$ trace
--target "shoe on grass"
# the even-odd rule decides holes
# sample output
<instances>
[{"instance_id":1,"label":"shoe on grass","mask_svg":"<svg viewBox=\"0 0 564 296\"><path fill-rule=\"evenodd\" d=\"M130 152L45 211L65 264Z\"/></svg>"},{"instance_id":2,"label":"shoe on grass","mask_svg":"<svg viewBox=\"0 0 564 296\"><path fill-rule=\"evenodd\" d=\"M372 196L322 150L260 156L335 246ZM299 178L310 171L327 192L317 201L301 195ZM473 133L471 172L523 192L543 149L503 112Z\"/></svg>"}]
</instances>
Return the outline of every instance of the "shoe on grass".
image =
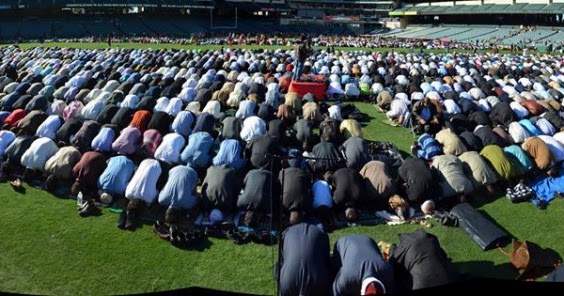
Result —
<instances>
[{"instance_id":1,"label":"shoe on grass","mask_svg":"<svg viewBox=\"0 0 564 296\"><path fill-rule=\"evenodd\" d=\"M136 215L132 212L128 211L126 211L126 219L124 227L124 229L132 231L135 230L135 229L137 225L137 219Z\"/></svg>"},{"instance_id":2,"label":"shoe on grass","mask_svg":"<svg viewBox=\"0 0 564 296\"><path fill-rule=\"evenodd\" d=\"M125 210L120 213L116 226L120 229L125 229L126 219L126 212Z\"/></svg>"}]
</instances>

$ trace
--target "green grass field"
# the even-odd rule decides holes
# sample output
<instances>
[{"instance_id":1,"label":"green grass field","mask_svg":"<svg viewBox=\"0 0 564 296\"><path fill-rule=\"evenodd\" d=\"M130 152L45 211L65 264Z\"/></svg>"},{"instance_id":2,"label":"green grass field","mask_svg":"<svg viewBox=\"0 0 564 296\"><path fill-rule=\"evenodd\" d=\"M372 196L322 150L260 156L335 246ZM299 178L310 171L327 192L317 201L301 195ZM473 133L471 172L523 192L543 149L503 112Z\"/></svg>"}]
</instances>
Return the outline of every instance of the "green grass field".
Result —
<instances>
[{"instance_id":1,"label":"green grass field","mask_svg":"<svg viewBox=\"0 0 564 296\"><path fill-rule=\"evenodd\" d=\"M218 50L222 48L226 48L226 46L216 45L191 45L169 44L147 44L129 42L128 43L112 42L112 48L145 49L150 48L155 50L166 49L200 49L207 50L209 49ZM25 49L32 47L36 47L40 46L45 47L74 48L89 49L108 49L108 44L104 42L83 43L77 42L46 42L44 43L26 43L20 44L20 48ZM336 50L344 51L359 50L366 51L393 52L410 52L410 49L404 48L380 48L374 49L366 47L358 47L354 48L348 47L335 47ZM281 48L286 49L290 49L294 47L290 46L280 46L258 45L235 45L230 48L261 49L266 49L273 50ZM441 49L424 49L424 53L432 53L436 54L441 53L445 53L448 51ZM461 50L451 50L448 52L466 53L472 51L460 49ZM511 51L505 50L500 50L501 53L508 53ZM529 54L541 53L543 52L530 51ZM326 49L326 47L313 47L316 49ZM477 51L483 53L488 52L485 50L479 50ZM9 44L0 45L1 46L8 46L12 44ZM414 52L418 52L418 49L411 51Z\"/></svg>"},{"instance_id":2,"label":"green grass field","mask_svg":"<svg viewBox=\"0 0 564 296\"><path fill-rule=\"evenodd\" d=\"M118 215L105 209L99 217L80 218L77 213L75 200L60 199L26 184L26 194L15 193L6 183L0 185L0 230L0 291L22 293L68 295L83 294L94 295L138 293L167 290L196 286L225 290L270 295L275 294L276 288L273 278L273 265L276 260L277 246L271 247L250 243L242 246L234 245L231 241L212 239L198 250L181 250L158 238L147 224L134 232L118 230L115 225ZM510 234L520 239L526 239L564 255L564 234L561 230L560 218L564 216L564 205L561 199L553 201L544 212L529 203L511 204L504 196L492 199L477 199L474 204L480 212L493 220ZM470 276L506 279L514 279L518 274L511 266L507 257L497 250L483 252L463 230L443 226L433 221L433 227L427 230L437 236L452 262L453 268ZM403 152L407 151L414 138L407 129L389 126L383 123L384 117L372 105L358 103L357 107L374 118L364 129L365 137L374 140L384 140L394 142ZM396 234L415 231L420 225L402 225L396 226L380 225L368 227L354 227L338 230L330 234L332 244L342 236L355 233L367 234L377 241L399 242Z\"/></svg>"}]
</instances>

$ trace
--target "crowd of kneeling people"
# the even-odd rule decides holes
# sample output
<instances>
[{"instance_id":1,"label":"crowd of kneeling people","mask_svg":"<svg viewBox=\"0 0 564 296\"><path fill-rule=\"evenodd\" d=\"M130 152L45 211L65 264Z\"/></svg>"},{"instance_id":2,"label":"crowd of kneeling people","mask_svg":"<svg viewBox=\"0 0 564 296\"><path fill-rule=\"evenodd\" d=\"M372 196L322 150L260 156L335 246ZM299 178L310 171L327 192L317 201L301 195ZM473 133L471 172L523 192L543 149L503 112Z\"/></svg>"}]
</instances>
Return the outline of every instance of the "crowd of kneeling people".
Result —
<instances>
[{"instance_id":1,"label":"crowd of kneeling people","mask_svg":"<svg viewBox=\"0 0 564 296\"><path fill-rule=\"evenodd\" d=\"M419 137L411 151L413 155L402 163L395 178L387 163L372 158L359 121L348 117L345 104L321 101L310 93L302 97L289 90L294 62L292 51L232 50L211 51L181 50L93 50L36 48L28 50L7 47L0 50L0 118L3 123L0 138L1 173L3 179L21 176L25 180L40 180L48 192L69 186L71 195L81 197L78 212L83 217L98 212L97 203L111 204L120 200L127 202L118 222L119 228L134 230L144 209L157 205L165 223L173 225L188 217L195 219L200 214L213 223L220 223L240 212L243 225L252 227L281 213L288 228L284 240L289 239L293 230L310 227L305 221L314 216L328 229L334 228L334 216L353 223L361 218L361 212L389 211L408 219L408 206L430 213L434 205L446 207L482 194L494 195L496 183L503 188L541 175L557 176L564 156L564 123L560 101L564 96L564 75L560 63L552 58L534 59L507 55L453 54L425 56L418 54L314 51L305 63L302 73L324 78L328 97L362 99L374 102L389 120L410 127ZM308 240L300 234L295 242L310 250ZM359 238L363 245L369 245L377 252L373 242ZM344 241L338 248L355 247ZM316 257L327 255L313 248ZM389 285L380 283L376 291Z\"/></svg>"}]
</instances>

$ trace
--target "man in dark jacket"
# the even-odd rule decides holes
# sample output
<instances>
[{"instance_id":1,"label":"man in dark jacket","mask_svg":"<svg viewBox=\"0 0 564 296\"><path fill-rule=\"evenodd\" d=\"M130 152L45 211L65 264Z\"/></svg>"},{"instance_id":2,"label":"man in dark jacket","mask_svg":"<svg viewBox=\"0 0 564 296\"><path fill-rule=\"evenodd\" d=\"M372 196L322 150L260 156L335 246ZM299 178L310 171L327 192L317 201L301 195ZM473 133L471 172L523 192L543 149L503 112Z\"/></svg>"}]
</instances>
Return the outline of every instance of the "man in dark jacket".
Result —
<instances>
[{"instance_id":1,"label":"man in dark jacket","mask_svg":"<svg viewBox=\"0 0 564 296\"><path fill-rule=\"evenodd\" d=\"M506 127L512 122L517 120L517 116L515 114L512 110L508 103L502 102L498 102L492 109L489 116L492 121L493 125L501 125Z\"/></svg>"},{"instance_id":2,"label":"man in dark jacket","mask_svg":"<svg viewBox=\"0 0 564 296\"><path fill-rule=\"evenodd\" d=\"M237 201L237 208L240 210L246 211L244 220L244 224L251 227L255 222L259 221L262 215L272 212L274 213L278 212L272 208L277 205L273 203L273 196L279 196L279 192L275 192L274 189L280 186L274 186L271 172L264 169L256 169L248 172L243 182L244 183L244 187Z\"/></svg>"},{"instance_id":3,"label":"man in dark jacket","mask_svg":"<svg viewBox=\"0 0 564 296\"><path fill-rule=\"evenodd\" d=\"M433 180L433 176L430 169L423 159L410 157L405 160L398 170L398 184L411 203L416 204L421 203L427 199L433 198L435 191L436 184Z\"/></svg>"},{"instance_id":4,"label":"man in dark jacket","mask_svg":"<svg viewBox=\"0 0 564 296\"><path fill-rule=\"evenodd\" d=\"M333 283L333 295L337 296L346 295L372 295L388 293L392 293L395 289L394 271L392 265L385 261L382 256L381 252L375 241L366 235L351 235L340 238L335 244L332 258L333 267L336 277Z\"/></svg>"},{"instance_id":5,"label":"man in dark jacket","mask_svg":"<svg viewBox=\"0 0 564 296\"><path fill-rule=\"evenodd\" d=\"M444 250L442 249L436 236L425 232L423 229L420 229L413 233L407 233L399 234L399 244L391 250L389 261L394 266L395 278L397 283L396 287L401 291L405 291L421 289L449 284L455 280L455 275L449 272L447 268L447 256Z\"/></svg>"},{"instance_id":6,"label":"man in dark jacket","mask_svg":"<svg viewBox=\"0 0 564 296\"><path fill-rule=\"evenodd\" d=\"M208 168L206 175L202 184L202 198L201 202L203 210L207 210L218 209L225 213L231 213L235 208L238 195L240 191L239 183L240 181L237 177L236 170L225 165L219 166L212 166Z\"/></svg>"},{"instance_id":7,"label":"man in dark jacket","mask_svg":"<svg viewBox=\"0 0 564 296\"><path fill-rule=\"evenodd\" d=\"M297 224L301 219L301 213L305 211L309 211L312 205L312 197L310 193L311 181L307 172L298 167L289 167L280 171L279 176L279 180L282 185L283 194L282 195L282 205L284 209L290 213L290 224ZM292 163L297 165L297 161Z\"/></svg>"},{"instance_id":8,"label":"man in dark jacket","mask_svg":"<svg viewBox=\"0 0 564 296\"><path fill-rule=\"evenodd\" d=\"M326 176L327 181L331 186L333 190L333 202L337 210L344 210L347 221L354 221L358 220L358 209L361 203L361 200L365 186L364 180L357 170L350 168L340 168L332 174Z\"/></svg>"},{"instance_id":9,"label":"man in dark jacket","mask_svg":"<svg viewBox=\"0 0 564 296\"><path fill-rule=\"evenodd\" d=\"M312 224L300 223L286 229L283 234L283 238L281 244L281 254L280 261L276 266L275 275L279 284L280 292L280 296L301 295L330 295L331 276L330 275L330 249L328 235Z\"/></svg>"}]
</instances>

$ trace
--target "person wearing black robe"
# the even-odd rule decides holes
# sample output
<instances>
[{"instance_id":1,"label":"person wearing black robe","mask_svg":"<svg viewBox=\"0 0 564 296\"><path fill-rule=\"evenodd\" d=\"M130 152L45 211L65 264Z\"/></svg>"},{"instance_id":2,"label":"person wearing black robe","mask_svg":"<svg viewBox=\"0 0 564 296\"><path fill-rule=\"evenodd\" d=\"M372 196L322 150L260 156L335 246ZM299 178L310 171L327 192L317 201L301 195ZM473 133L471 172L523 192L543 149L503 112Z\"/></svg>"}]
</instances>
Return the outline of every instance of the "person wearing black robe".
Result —
<instances>
[{"instance_id":1,"label":"person wearing black robe","mask_svg":"<svg viewBox=\"0 0 564 296\"><path fill-rule=\"evenodd\" d=\"M322 141L314 146L312 151L315 158L312 166L313 172L321 176L328 171L334 171L338 169L342 166L341 158L334 144L330 142Z\"/></svg>"},{"instance_id":2,"label":"person wearing black robe","mask_svg":"<svg viewBox=\"0 0 564 296\"><path fill-rule=\"evenodd\" d=\"M274 119L268 122L268 135L274 140L275 144L279 150L284 150L289 144L289 140L287 136L287 127L284 121L283 121L279 119Z\"/></svg>"},{"instance_id":3,"label":"person wearing black robe","mask_svg":"<svg viewBox=\"0 0 564 296\"><path fill-rule=\"evenodd\" d=\"M238 209L246 212L244 222L245 225L253 227L255 223L260 220L261 216L271 213L275 213L278 211L274 208L278 205L273 204L273 196L279 196L279 193L273 190L279 186L274 186L271 172L269 170L261 169L255 169L249 171L246 175L243 182L243 189L237 200L237 207Z\"/></svg>"},{"instance_id":4,"label":"person wearing black robe","mask_svg":"<svg viewBox=\"0 0 564 296\"><path fill-rule=\"evenodd\" d=\"M84 153L90 149L92 140L96 137L101 128L101 124L96 121L92 120L87 120L77 132L77 133L71 136L71 144L76 148L82 153Z\"/></svg>"},{"instance_id":5,"label":"person wearing black robe","mask_svg":"<svg viewBox=\"0 0 564 296\"><path fill-rule=\"evenodd\" d=\"M275 118L275 111L273 107L269 104L265 103L261 103L260 105L259 103L259 107L257 115L264 121L267 123L273 119Z\"/></svg>"},{"instance_id":6,"label":"person wearing black robe","mask_svg":"<svg viewBox=\"0 0 564 296\"><path fill-rule=\"evenodd\" d=\"M33 96L29 94L23 94L25 95L21 95L12 105L11 108L14 110L21 109L25 109L26 105L33 99Z\"/></svg>"},{"instance_id":7,"label":"person wearing black robe","mask_svg":"<svg viewBox=\"0 0 564 296\"><path fill-rule=\"evenodd\" d=\"M109 99L106 103L110 105L117 105L123 101L125 97L124 92L120 90L115 90L111 95ZM118 88L118 89L122 87L123 84Z\"/></svg>"},{"instance_id":8,"label":"person wearing black robe","mask_svg":"<svg viewBox=\"0 0 564 296\"><path fill-rule=\"evenodd\" d=\"M320 138L324 140L332 143L338 146L342 144L343 138L340 132L339 122L330 118L326 118L319 124L319 132Z\"/></svg>"},{"instance_id":9,"label":"person wearing black robe","mask_svg":"<svg viewBox=\"0 0 564 296\"><path fill-rule=\"evenodd\" d=\"M215 123L216 119L215 118L212 114L205 112L197 116L195 125L193 130L192 133L202 132L206 132L210 134L213 138L217 138L218 134L218 133L215 129Z\"/></svg>"},{"instance_id":10,"label":"person wearing black robe","mask_svg":"<svg viewBox=\"0 0 564 296\"><path fill-rule=\"evenodd\" d=\"M240 140L240 134L242 127L242 122L240 119L233 116L228 116L223 119L222 124L222 131L221 135L223 139L233 139Z\"/></svg>"},{"instance_id":11,"label":"person wearing black robe","mask_svg":"<svg viewBox=\"0 0 564 296\"><path fill-rule=\"evenodd\" d=\"M430 169L423 159L418 158L408 157L398 169L398 183L402 189L410 203L419 204L428 199L432 199L435 194L435 189L436 185L433 179L433 176Z\"/></svg>"},{"instance_id":12,"label":"person wearing black robe","mask_svg":"<svg viewBox=\"0 0 564 296\"><path fill-rule=\"evenodd\" d=\"M96 121L103 125L111 123L112 120L120 108L118 106L110 104L105 106L97 117Z\"/></svg>"},{"instance_id":13,"label":"person wearing black robe","mask_svg":"<svg viewBox=\"0 0 564 296\"><path fill-rule=\"evenodd\" d=\"M213 209L217 209L225 213L232 213L236 206L237 200L240 190L239 184L240 180L237 176L236 170L227 166L223 165L221 166L212 166L208 168L207 172L202 184L201 194L202 196L201 201L202 209L205 211L210 211Z\"/></svg>"},{"instance_id":14,"label":"person wearing black robe","mask_svg":"<svg viewBox=\"0 0 564 296\"><path fill-rule=\"evenodd\" d=\"M305 119L300 119L294 124L293 128L295 132L295 139L299 142L300 146L303 150L309 151L313 145L314 141L313 128L313 123Z\"/></svg>"},{"instance_id":15,"label":"person wearing black robe","mask_svg":"<svg viewBox=\"0 0 564 296\"><path fill-rule=\"evenodd\" d=\"M112 118L110 122L110 124L114 125L116 126L118 130L120 130L126 127L131 121L133 117L134 111L133 109L125 107L120 107Z\"/></svg>"},{"instance_id":16,"label":"person wearing black robe","mask_svg":"<svg viewBox=\"0 0 564 296\"><path fill-rule=\"evenodd\" d=\"M198 91L198 92L195 99L197 101L200 103L200 106L206 106L207 103L211 100L212 96L213 93L208 89L203 88Z\"/></svg>"},{"instance_id":17,"label":"person wearing black robe","mask_svg":"<svg viewBox=\"0 0 564 296\"><path fill-rule=\"evenodd\" d=\"M21 135L16 138L7 148L4 154L4 157L6 161L2 163L1 170L2 174L6 176L23 169L21 162L22 157L25 152L38 137L27 135Z\"/></svg>"},{"instance_id":18,"label":"person wearing black robe","mask_svg":"<svg viewBox=\"0 0 564 296\"><path fill-rule=\"evenodd\" d=\"M424 231L422 228L412 233L407 233L399 234L399 244L391 249L389 261L394 267L396 283L399 292L403 292L445 285L451 283L456 280L456 275L448 270L447 263L447 255L440 245L437 237Z\"/></svg>"},{"instance_id":19,"label":"person wearing black robe","mask_svg":"<svg viewBox=\"0 0 564 296\"><path fill-rule=\"evenodd\" d=\"M156 100L157 101L154 97L149 96L146 94L145 96L141 98L140 102L138 103L136 107L136 111L142 110L146 110L147 111L152 112L156 104Z\"/></svg>"},{"instance_id":20,"label":"person wearing black robe","mask_svg":"<svg viewBox=\"0 0 564 296\"><path fill-rule=\"evenodd\" d=\"M496 145L500 147L505 147L504 142L502 138L494 132L493 131L489 126L483 126L474 131L474 135L478 138L479 138L481 143L484 147L490 145Z\"/></svg>"},{"instance_id":21,"label":"person wearing black robe","mask_svg":"<svg viewBox=\"0 0 564 296\"><path fill-rule=\"evenodd\" d=\"M169 133L170 131L170 127L173 119L172 116L165 112L161 111L155 111L157 112L153 113L151 119L148 124L147 129L154 129L158 131L161 135L165 135Z\"/></svg>"},{"instance_id":22,"label":"person wearing black robe","mask_svg":"<svg viewBox=\"0 0 564 296\"><path fill-rule=\"evenodd\" d=\"M372 293L382 294L386 293L389 294L394 292L395 288L394 270L392 265L384 260L377 244L373 239L365 235L349 235L341 238L334 244L332 259L333 270L336 275L332 288L334 296L357 295L366 295Z\"/></svg>"},{"instance_id":23,"label":"person wearing black robe","mask_svg":"<svg viewBox=\"0 0 564 296\"><path fill-rule=\"evenodd\" d=\"M285 211L290 212L290 224L296 224L300 222L302 212L310 212L313 202L311 192L311 182L310 177L307 172L297 167L289 167L279 171L279 181L282 186L282 206ZM298 162L289 161L292 164L298 165Z\"/></svg>"},{"instance_id":24,"label":"person wearing black robe","mask_svg":"<svg viewBox=\"0 0 564 296\"><path fill-rule=\"evenodd\" d=\"M463 114L469 114L475 111L478 111L480 107L471 100L467 98L460 98L456 101L457 105L459 105Z\"/></svg>"},{"instance_id":25,"label":"person wearing black robe","mask_svg":"<svg viewBox=\"0 0 564 296\"><path fill-rule=\"evenodd\" d=\"M483 147L483 145L480 139L481 138L476 137L471 131L463 131L458 135L460 139L466 147L468 151L475 151L480 152Z\"/></svg>"},{"instance_id":26,"label":"person wearing black robe","mask_svg":"<svg viewBox=\"0 0 564 296\"><path fill-rule=\"evenodd\" d=\"M512 122L518 119L514 112L512 110L509 104L504 102L499 102L493 107L489 115L493 125L501 125L506 127Z\"/></svg>"},{"instance_id":27,"label":"person wearing black robe","mask_svg":"<svg viewBox=\"0 0 564 296\"><path fill-rule=\"evenodd\" d=\"M69 144L70 142L70 137L74 135L82 126L83 122L83 120L77 117L68 120L57 130L56 137L55 139L58 144L59 147L65 146Z\"/></svg>"},{"instance_id":28,"label":"person wearing black robe","mask_svg":"<svg viewBox=\"0 0 564 296\"><path fill-rule=\"evenodd\" d=\"M357 211L361 203L361 200L365 186L364 180L357 170L350 168L341 168L327 176L326 180L331 186L333 190L333 201L336 210L345 211L345 218L349 221L354 221L358 219L358 213Z\"/></svg>"},{"instance_id":29,"label":"person wearing black robe","mask_svg":"<svg viewBox=\"0 0 564 296\"><path fill-rule=\"evenodd\" d=\"M41 124L49 116L45 112L36 110L29 113L24 117L20 120L16 126L15 132L19 135L34 135Z\"/></svg>"},{"instance_id":30,"label":"person wearing black robe","mask_svg":"<svg viewBox=\"0 0 564 296\"><path fill-rule=\"evenodd\" d=\"M359 170L371 159L368 153L368 149L367 144L365 140L359 137L350 137L341 145L340 150L345 157L347 167Z\"/></svg>"},{"instance_id":31,"label":"person wearing black robe","mask_svg":"<svg viewBox=\"0 0 564 296\"><path fill-rule=\"evenodd\" d=\"M492 126L492 122L490 118L487 113L481 110L477 110L469 114L468 118L474 127L478 125L490 126L491 127Z\"/></svg>"},{"instance_id":32,"label":"person wearing black robe","mask_svg":"<svg viewBox=\"0 0 564 296\"><path fill-rule=\"evenodd\" d=\"M274 140L267 134L254 137L247 145L245 150L246 158L250 158L250 160L254 168L263 168L265 169L270 168L270 164L273 156L273 154L277 154L277 151Z\"/></svg>"},{"instance_id":33,"label":"person wearing black robe","mask_svg":"<svg viewBox=\"0 0 564 296\"><path fill-rule=\"evenodd\" d=\"M281 296L302 295L330 295L331 279L330 248L328 235L312 224L300 223L286 229L282 235L280 260L275 266L275 275L279 284Z\"/></svg>"},{"instance_id":34,"label":"person wearing black robe","mask_svg":"<svg viewBox=\"0 0 564 296\"><path fill-rule=\"evenodd\" d=\"M464 131L472 130L470 129L472 125L468 118L466 114L460 113L461 114L456 114L450 117L450 119L445 121L445 127L450 128L454 133L458 135Z\"/></svg>"}]
</instances>

